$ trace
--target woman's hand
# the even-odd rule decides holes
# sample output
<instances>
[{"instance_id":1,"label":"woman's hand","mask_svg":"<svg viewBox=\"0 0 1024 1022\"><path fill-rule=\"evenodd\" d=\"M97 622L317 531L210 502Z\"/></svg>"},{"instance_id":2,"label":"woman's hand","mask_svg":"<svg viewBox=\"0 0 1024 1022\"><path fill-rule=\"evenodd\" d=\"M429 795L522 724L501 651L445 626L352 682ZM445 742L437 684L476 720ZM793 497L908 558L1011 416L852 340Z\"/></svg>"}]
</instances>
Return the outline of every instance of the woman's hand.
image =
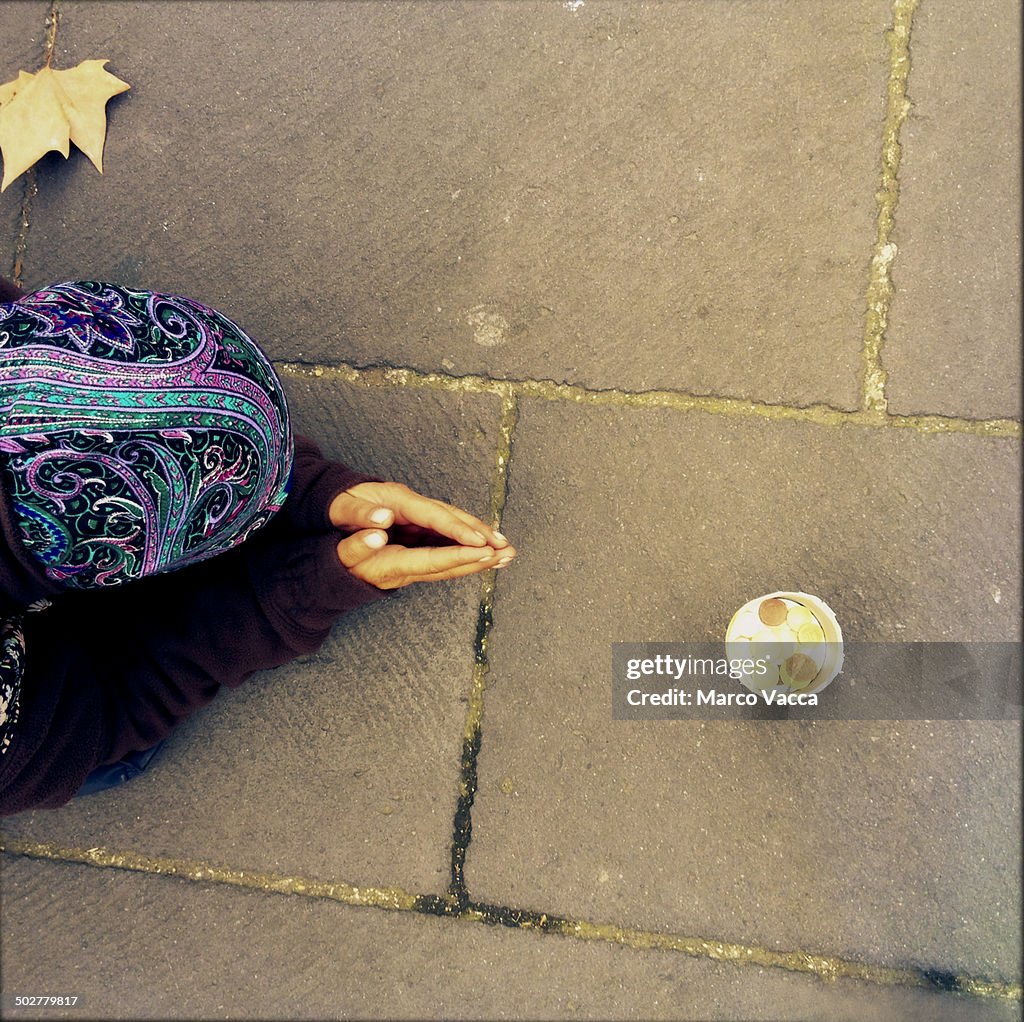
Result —
<instances>
[{"instance_id":1,"label":"woman's hand","mask_svg":"<svg viewBox=\"0 0 1024 1022\"><path fill-rule=\"evenodd\" d=\"M347 569L356 577L380 589L395 589L415 582L444 580L506 566L517 554L506 538L470 514L454 506L422 496L403 484L392 482L368 482L358 484L338 495L331 503L329 514L333 526L353 533L338 544L338 556Z\"/></svg>"}]
</instances>

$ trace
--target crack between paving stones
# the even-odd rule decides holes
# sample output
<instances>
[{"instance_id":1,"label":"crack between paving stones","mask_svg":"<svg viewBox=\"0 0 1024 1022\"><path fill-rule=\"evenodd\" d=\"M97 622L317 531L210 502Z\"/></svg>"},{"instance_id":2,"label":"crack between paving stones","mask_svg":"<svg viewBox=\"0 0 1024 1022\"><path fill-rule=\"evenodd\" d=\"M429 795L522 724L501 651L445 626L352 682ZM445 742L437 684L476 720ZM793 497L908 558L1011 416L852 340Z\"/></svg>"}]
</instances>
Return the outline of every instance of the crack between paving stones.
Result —
<instances>
[{"instance_id":1,"label":"crack between paving stones","mask_svg":"<svg viewBox=\"0 0 1024 1022\"><path fill-rule=\"evenodd\" d=\"M83 849L17 840L0 841L0 852L8 856L128 871L195 882L225 885L267 893L328 900L354 906L446 917L581 940L616 944L637 950L681 953L691 957L813 975L824 981L857 980L878 986L919 988L985 999L1022 1001L1021 985L941 969L889 966L802 951L778 951L757 946L590 922L529 910L465 900L461 908L455 908L449 900L435 895L413 895L399 888L355 886L347 883L228 868L200 861L154 857L132 852L118 852L99 847Z\"/></svg>"},{"instance_id":2,"label":"crack between paving stones","mask_svg":"<svg viewBox=\"0 0 1024 1022\"><path fill-rule=\"evenodd\" d=\"M59 24L61 0L51 0L50 8L46 20L46 29L44 55L45 66L50 67L54 55Z\"/></svg>"},{"instance_id":3,"label":"crack between paving stones","mask_svg":"<svg viewBox=\"0 0 1024 1022\"><path fill-rule=\"evenodd\" d=\"M4 854L43 859L71 864L81 864L239 887L269 892L322 898L354 905L372 906L397 910L413 910L417 898L397 888L361 887L338 881L325 881L243 869L231 869L199 861L151 856L133 852L119 852L100 847L81 849L31 842L4 840L0 847Z\"/></svg>"},{"instance_id":4,"label":"crack between paving stones","mask_svg":"<svg viewBox=\"0 0 1024 1022\"><path fill-rule=\"evenodd\" d=\"M477 764L481 744L484 701L489 665L487 647L493 616L494 594L498 570L492 569L484 573L474 641L474 659L472 684L463 735L460 763L460 786L453 823L453 832L450 859L450 881L447 899L432 898L416 906L423 912L463 914L470 901L465 879L465 861L472 834L472 809L477 789ZM508 491L508 475L514 431L518 416L518 402L515 394L507 386L502 396L499 434L491 492L490 525L499 531Z\"/></svg>"},{"instance_id":5,"label":"crack between paving stones","mask_svg":"<svg viewBox=\"0 0 1024 1022\"><path fill-rule=\"evenodd\" d=\"M31 215L32 202L38 192L35 169L31 167L26 173L23 188L19 228L15 241L13 258L11 268L11 279L18 289L24 289L23 273Z\"/></svg>"},{"instance_id":6,"label":"crack between paving stones","mask_svg":"<svg viewBox=\"0 0 1024 1022\"><path fill-rule=\"evenodd\" d=\"M899 195L899 171L902 149L899 139L900 129L912 105L907 97L907 83L911 65L909 48L913 14L919 0L893 0L893 26L886 34L890 64L882 152L882 176L878 193L877 236L870 267L863 354L862 412L884 418L888 412L885 390L888 375L883 366L881 356L885 340L889 311L894 293L891 277L892 266L898 250L891 238Z\"/></svg>"},{"instance_id":7,"label":"crack between paving stones","mask_svg":"<svg viewBox=\"0 0 1024 1022\"><path fill-rule=\"evenodd\" d=\"M362 369L348 364L316 365L308 363L274 362L275 368L281 375L327 377L366 387L421 387L453 392L536 398L546 400L563 400L581 404L637 408L665 408L677 411L699 411L715 415L764 418L768 420L806 422L826 427L908 428L925 434L956 433L987 437L1021 438L1021 421L1005 418L971 419L933 414L896 415L889 413L881 414L875 409L849 411L822 404L803 406L763 403L747 399L694 395L681 391L666 390L635 392L616 389L592 389L581 385L534 379L502 380L478 376L453 376L442 373L427 373L410 368Z\"/></svg>"},{"instance_id":8,"label":"crack between paving stones","mask_svg":"<svg viewBox=\"0 0 1024 1022\"><path fill-rule=\"evenodd\" d=\"M38 190L36 170L33 166L26 171L23 187L18 233L15 239L13 258L11 266L11 279L18 288L24 288L23 274L31 219L32 204ZM52 0L45 22L45 30L43 57L43 65L49 68L55 50L59 19L60 0Z\"/></svg>"}]
</instances>

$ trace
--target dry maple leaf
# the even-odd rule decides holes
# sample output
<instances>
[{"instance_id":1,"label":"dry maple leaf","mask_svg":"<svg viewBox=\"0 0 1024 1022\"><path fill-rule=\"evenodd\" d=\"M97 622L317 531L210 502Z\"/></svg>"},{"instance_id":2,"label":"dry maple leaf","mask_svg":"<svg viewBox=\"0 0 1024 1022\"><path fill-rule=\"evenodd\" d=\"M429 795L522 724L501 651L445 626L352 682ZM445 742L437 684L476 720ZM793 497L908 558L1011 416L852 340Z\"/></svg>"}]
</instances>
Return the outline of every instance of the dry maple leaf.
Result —
<instances>
[{"instance_id":1,"label":"dry maple leaf","mask_svg":"<svg viewBox=\"0 0 1024 1022\"><path fill-rule=\"evenodd\" d=\"M106 131L105 105L110 98L131 87L103 68L108 60L86 60L73 69L53 71L48 65L35 74L20 71L16 80L0 85L0 150L3 154L4 172L0 192L50 150L60 151L67 159L70 141L84 152L102 174L102 153Z\"/></svg>"}]
</instances>

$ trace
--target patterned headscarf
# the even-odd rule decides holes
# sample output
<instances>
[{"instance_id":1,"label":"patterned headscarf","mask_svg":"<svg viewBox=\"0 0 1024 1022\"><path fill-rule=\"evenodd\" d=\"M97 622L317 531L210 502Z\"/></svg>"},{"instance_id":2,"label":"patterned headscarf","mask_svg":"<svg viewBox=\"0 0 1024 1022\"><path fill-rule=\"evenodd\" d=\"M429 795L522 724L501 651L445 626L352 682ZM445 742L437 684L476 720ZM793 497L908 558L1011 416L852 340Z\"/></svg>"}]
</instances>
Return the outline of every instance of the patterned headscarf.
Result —
<instances>
[{"instance_id":1,"label":"patterned headscarf","mask_svg":"<svg viewBox=\"0 0 1024 1022\"><path fill-rule=\"evenodd\" d=\"M27 547L45 566L48 577L76 588L113 584L194 563L234 546L281 507L286 495L293 451L288 414L282 389L265 355L238 326L221 314L189 299L96 282L73 282L42 289L0 309L0 452L6 484Z\"/></svg>"}]
</instances>

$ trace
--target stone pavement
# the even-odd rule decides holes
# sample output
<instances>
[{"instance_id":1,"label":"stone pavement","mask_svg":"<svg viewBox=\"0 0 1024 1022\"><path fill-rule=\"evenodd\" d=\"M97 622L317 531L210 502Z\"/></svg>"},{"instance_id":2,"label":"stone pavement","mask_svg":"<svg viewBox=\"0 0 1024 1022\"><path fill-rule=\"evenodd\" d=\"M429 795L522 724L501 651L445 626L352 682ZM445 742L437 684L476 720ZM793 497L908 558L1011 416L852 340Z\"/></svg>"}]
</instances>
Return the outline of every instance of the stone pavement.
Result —
<instances>
[{"instance_id":1,"label":"stone pavement","mask_svg":"<svg viewBox=\"0 0 1024 1022\"><path fill-rule=\"evenodd\" d=\"M328 453L492 517L522 552L503 574L413 589L342 620L321 652L223 695L178 731L148 773L122 789L3 821L0 951L4 995L78 993L83 1007L44 1014L3 1005L5 1017L135 1018L1021 1019L1020 723L988 721L612 721L608 698L611 641L719 640L734 609L775 588L815 592L831 604L851 640L1020 640L1020 16L1014 0L663 2L527 0L483 2L119 3L61 1L55 32L48 0L0 4L1 76L103 56L132 89L111 102L103 177L79 154L49 156L0 198L2 265L28 287L79 276L193 295L240 321L276 359L300 429L322 439Z\"/></svg>"}]
</instances>

